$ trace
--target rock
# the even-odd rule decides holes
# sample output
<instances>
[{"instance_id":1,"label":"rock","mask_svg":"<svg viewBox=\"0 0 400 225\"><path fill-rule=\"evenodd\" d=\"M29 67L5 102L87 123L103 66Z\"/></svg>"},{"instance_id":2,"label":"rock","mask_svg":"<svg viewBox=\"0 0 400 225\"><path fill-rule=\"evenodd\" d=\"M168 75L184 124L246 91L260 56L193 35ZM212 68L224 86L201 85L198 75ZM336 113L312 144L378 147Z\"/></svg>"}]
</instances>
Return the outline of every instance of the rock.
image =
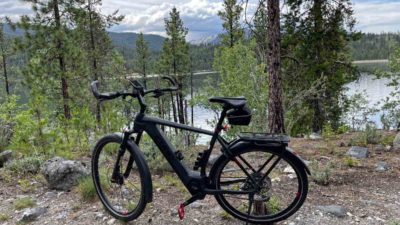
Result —
<instances>
[{"instance_id":1,"label":"rock","mask_svg":"<svg viewBox=\"0 0 400 225\"><path fill-rule=\"evenodd\" d=\"M290 166L288 166L284 168L283 172L287 174L294 174L295 173L294 169Z\"/></svg>"},{"instance_id":2,"label":"rock","mask_svg":"<svg viewBox=\"0 0 400 225\"><path fill-rule=\"evenodd\" d=\"M71 189L71 187L77 184L79 179L85 176L89 175L89 171L84 165L84 164L78 161L66 160L62 158L58 157L54 157L43 164L42 169L42 173L48 183L50 189L62 190L67 191Z\"/></svg>"},{"instance_id":3,"label":"rock","mask_svg":"<svg viewBox=\"0 0 400 225\"><path fill-rule=\"evenodd\" d=\"M346 145L342 140L339 144L338 142L338 147L346 147Z\"/></svg>"},{"instance_id":4,"label":"rock","mask_svg":"<svg viewBox=\"0 0 400 225\"><path fill-rule=\"evenodd\" d=\"M354 146L350 148L346 154L352 157L354 157L360 159L367 158L368 156L368 148L356 146Z\"/></svg>"},{"instance_id":5,"label":"rock","mask_svg":"<svg viewBox=\"0 0 400 225\"><path fill-rule=\"evenodd\" d=\"M399 151L400 149L400 131L395 137L393 141L393 146L392 144L393 148L391 148L395 151Z\"/></svg>"},{"instance_id":6,"label":"rock","mask_svg":"<svg viewBox=\"0 0 400 225\"><path fill-rule=\"evenodd\" d=\"M213 166L219 157L219 155L213 154L211 154L209 158L208 163L209 166Z\"/></svg>"},{"instance_id":7,"label":"rock","mask_svg":"<svg viewBox=\"0 0 400 225\"><path fill-rule=\"evenodd\" d=\"M173 208L169 211L171 211L170 214L173 218L174 217L178 216L178 209L177 208Z\"/></svg>"},{"instance_id":8,"label":"rock","mask_svg":"<svg viewBox=\"0 0 400 225\"><path fill-rule=\"evenodd\" d=\"M375 171L379 172L383 172L388 170L389 168L389 167L388 163L384 162L377 162L375 165L376 169L375 167Z\"/></svg>"},{"instance_id":9,"label":"rock","mask_svg":"<svg viewBox=\"0 0 400 225\"><path fill-rule=\"evenodd\" d=\"M14 125L12 124L4 124L0 123L0 148L2 148L8 145L9 145L11 138L13 134L13 129Z\"/></svg>"},{"instance_id":10,"label":"rock","mask_svg":"<svg viewBox=\"0 0 400 225\"><path fill-rule=\"evenodd\" d=\"M188 206L191 208L196 209L203 208L201 207L206 206L206 204L199 202L194 202Z\"/></svg>"},{"instance_id":11,"label":"rock","mask_svg":"<svg viewBox=\"0 0 400 225\"><path fill-rule=\"evenodd\" d=\"M39 207L37 208L33 208L27 209L27 210L23 212L22 219L21 217L20 222L30 222L35 220L47 212L47 208L43 207Z\"/></svg>"},{"instance_id":12,"label":"rock","mask_svg":"<svg viewBox=\"0 0 400 225\"><path fill-rule=\"evenodd\" d=\"M310 139L313 140L318 140L322 139L322 136L320 134L316 133L311 133L309 136Z\"/></svg>"},{"instance_id":13,"label":"rock","mask_svg":"<svg viewBox=\"0 0 400 225\"><path fill-rule=\"evenodd\" d=\"M13 153L11 150L7 150L0 153L0 167L3 167L7 161L8 162L12 157Z\"/></svg>"},{"instance_id":14,"label":"rock","mask_svg":"<svg viewBox=\"0 0 400 225\"><path fill-rule=\"evenodd\" d=\"M377 145L374 147L374 151L378 153L382 152L386 149L385 148L383 145Z\"/></svg>"},{"instance_id":15,"label":"rock","mask_svg":"<svg viewBox=\"0 0 400 225\"><path fill-rule=\"evenodd\" d=\"M116 220L114 218L110 219L107 223L109 225L110 225L114 224Z\"/></svg>"},{"instance_id":16,"label":"rock","mask_svg":"<svg viewBox=\"0 0 400 225\"><path fill-rule=\"evenodd\" d=\"M328 205L326 206L317 206L317 209L321 211L335 216L341 218L345 217L347 212L347 209L341 206L335 205Z\"/></svg>"},{"instance_id":17,"label":"rock","mask_svg":"<svg viewBox=\"0 0 400 225\"><path fill-rule=\"evenodd\" d=\"M385 151L391 151L392 147L393 146L388 145L385 147Z\"/></svg>"}]
</instances>

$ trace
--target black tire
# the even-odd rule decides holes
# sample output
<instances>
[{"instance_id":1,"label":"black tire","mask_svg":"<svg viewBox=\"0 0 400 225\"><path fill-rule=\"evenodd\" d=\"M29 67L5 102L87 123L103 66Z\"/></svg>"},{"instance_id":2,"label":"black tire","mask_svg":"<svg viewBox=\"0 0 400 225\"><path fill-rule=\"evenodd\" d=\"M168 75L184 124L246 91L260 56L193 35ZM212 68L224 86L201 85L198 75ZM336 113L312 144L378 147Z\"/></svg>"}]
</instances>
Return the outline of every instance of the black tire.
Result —
<instances>
[{"instance_id":1,"label":"black tire","mask_svg":"<svg viewBox=\"0 0 400 225\"><path fill-rule=\"evenodd\" d=\"M150 173L142 155L138 149L137 145L130 141L128 143L126 151L121 160L121 165L120 174L123 174L130 157L134 158L133 168L129 176L125 178L122 184L111 182L112 169L108 168L114 166L116 161L117 155L122 139L120 135L112 134L104 137L99 140L94 148L92 155L92 176L95 188L98 196L107 211L115 218L124 221L130 221L135 219L141 215L145 208L148 201L147 197L150 196L146 193L146 189L151 191L151 186ZM116 194L121 196L121 200L115 200ZM131 182L133 181L137 181L137 186ZM137 196L137 201L131 200ZM132 178L132 181L127 180ZM127 196L131 194L132 192L132 196Z\"/></svg>"},{"instance_id":2,"label":"black tire","mask_svg":"<svg viewBox=\"0 0 400 225\"><path fill-rule=\"evenodd\" d=\"M234 151L231 157L227 158L225 155L221 155L214 165L210 173L211 178L217 190L227 190L242 191L251 189L249 185L254 182L250 180L246 174L239 166L235 167L236 164L233 159L237 159L245 168L249 175L253 176L253 180L258 179L257 183L264 187L255 195L258 196L258 209L263 208L264 214L258 214L251 208L255 206L249 203L250 195L248 194L241 195L227 194L216 194L215 197L217 201L224 210L234 217L243 221L256 224L261 224L281 221L291 216L301 207L305 200L308 192L308 179L306 170L303 164L298 161L300 160L291 154L285 154L285 151L270 150L257 147L256 148L246 147L245 149ZM260 173L254 164L258 164L260 169L267 162L267 158L256 156L255 153L260 153L274 157L268 164ZM259 181L266 172L269 166L273 164L274 160L280 157L280 159L264 181ZM286 177L284 172L288 167L291 173ZM253 170L242 161L239 156L246 160ZM254 159L255 163L252 164L249 159ZM292 184L284 183L287 181L292 182ZM295 192L292 198L291 191ZM281 163L286 168L282 168ZM289 198L289 202L288 200L282 198ZM249 214L249 207L251 213ZM259 162L265 162L260 164ZM297 185L297 187L292 186Z\"/></svg>"}]
</instances>

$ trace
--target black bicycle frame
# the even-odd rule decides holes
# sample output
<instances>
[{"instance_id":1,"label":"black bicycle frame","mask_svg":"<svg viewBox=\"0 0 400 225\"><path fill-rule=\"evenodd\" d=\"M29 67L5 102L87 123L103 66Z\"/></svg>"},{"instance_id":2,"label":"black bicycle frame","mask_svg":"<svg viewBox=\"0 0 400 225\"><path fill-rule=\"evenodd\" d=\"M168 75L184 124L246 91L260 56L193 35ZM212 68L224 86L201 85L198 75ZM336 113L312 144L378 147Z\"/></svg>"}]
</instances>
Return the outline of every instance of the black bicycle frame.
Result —
<instances>
[{"instance_id":1,"label":"black bicycle frame","mask_svg":"<svg viewBox=\"0 0 400 225\"><path fill-rule=\"evenodd\" d=\"M201 160L207 162L217 140L221 144L223 153L228 147L228 142L222 138L219 134L223 128L221 127L226 114L226 110L223 110L214 132L202 129L157 118L147 116L143 113L141 113L135 118L133 131L130 133L137 133L136 143L139 144L142 133L146 132L157 146L190 193L192 194L196 194L200 191L204 191L205 188L209 188L205 185L208 183L204 168L202 166L200 173L190 170L183 164L179 160L176 155L176 148L173 146L160 128L160 126L165 126L207 135L212 136L209 147L205 152Z\"/></svg>"}]
</instances>

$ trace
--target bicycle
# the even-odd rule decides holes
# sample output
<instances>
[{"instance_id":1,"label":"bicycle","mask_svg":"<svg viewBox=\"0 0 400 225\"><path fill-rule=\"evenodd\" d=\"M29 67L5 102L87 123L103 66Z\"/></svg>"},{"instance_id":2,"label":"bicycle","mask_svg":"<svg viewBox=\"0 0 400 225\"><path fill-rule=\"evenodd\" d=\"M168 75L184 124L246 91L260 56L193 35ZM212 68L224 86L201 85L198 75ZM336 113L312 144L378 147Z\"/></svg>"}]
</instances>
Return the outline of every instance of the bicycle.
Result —
<instances>
[{"instance_id":1,"label":"bicycle","mask_svg":"<svg viewBox=\"0 0 400 225\"><path fill-rule=\"evenodd\" d=\"M98 89L98 81L92 82L91 87L94 96L101 101L109 100L121 97L132 97L138 100L141 109L134 119L133 129L127 129L121 134L114 134L106 135L98 141L94 148L92 158L92 175L97 195L108 212L114 217L123 221L130 221L140 217L148 202L152 202L152 183L150 171L139 146L144 131L146 132L159 149L192 197L181 204L178 209L180 219L184 219L184 207L198 200L204 199L206 195L214 195L215 199L225 211L234 217L247 223L253 223L260 224L284 220L296 212L302 205L306 198L308 190L308 176L310 172L303 160L288 147L289 138L284 135L278 135L263 133L242 133L234 140L229 142L221 136L221 132L227 128L223 125L226 118L229 124L234 126L238 125L247 126L251 120L251 112L246 105L246 99L242 97L232 98L216 97L210 98L210 102L219 104L223 107L215 131L210 131L153 117L146 115L145 95L152 94L156 99L166 93L179 90L175 80L169 77L161 77L170 83L172 87L147 90L138 80L130 80L133 90L108 93L100 93ZM176 150L164 134L159 126L164 126L211 136L211 140L207 149L198 154L193 170L188 168L182 161L182 153ZM217 141L220 145L222 153L208 172L207 163Z\"/></svg>"}]
</instances>

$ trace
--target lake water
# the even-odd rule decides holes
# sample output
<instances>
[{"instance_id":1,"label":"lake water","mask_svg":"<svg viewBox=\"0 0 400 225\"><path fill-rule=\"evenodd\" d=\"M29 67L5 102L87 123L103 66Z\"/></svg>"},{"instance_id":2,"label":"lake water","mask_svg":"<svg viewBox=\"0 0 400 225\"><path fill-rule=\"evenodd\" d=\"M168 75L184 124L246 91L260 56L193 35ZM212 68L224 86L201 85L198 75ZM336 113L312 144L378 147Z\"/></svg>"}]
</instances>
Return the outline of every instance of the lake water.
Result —
<instances>
[{"instance_id":1,"label":"lake water","mask_svg":"<svg viewBox=\"0 0 400 225\"><path fill-rule=\"evenodd\" d=\"M391 87L387 87L389 80L384 78L379 79L375 79L375 76L368 72L364 72L357 81L350 83L345 86L348 88L345 95L349 96L353 95L357 93L363 93L365 90L365 97L368 101L370 107L374 107L379 101L385 98L390 96L390 94L394 89ZM215 118L216 115L215 112L208 110L198 106L194 106L194 125L203 129L214 130L207 121ZM214 84L218 84L218 74L211 74L209 75L194 76L195 91L198 91L202 86L207 84L205 80L210 77L215 80ZM382 127L380 120L381 112L379 112L374 115L370 117L370 120L375 123L378 128ZM201 141L199 142L204 142L205 138L201 137ZM188 116L190 119L190 111Z\"/></svg>"}]
</instances>

